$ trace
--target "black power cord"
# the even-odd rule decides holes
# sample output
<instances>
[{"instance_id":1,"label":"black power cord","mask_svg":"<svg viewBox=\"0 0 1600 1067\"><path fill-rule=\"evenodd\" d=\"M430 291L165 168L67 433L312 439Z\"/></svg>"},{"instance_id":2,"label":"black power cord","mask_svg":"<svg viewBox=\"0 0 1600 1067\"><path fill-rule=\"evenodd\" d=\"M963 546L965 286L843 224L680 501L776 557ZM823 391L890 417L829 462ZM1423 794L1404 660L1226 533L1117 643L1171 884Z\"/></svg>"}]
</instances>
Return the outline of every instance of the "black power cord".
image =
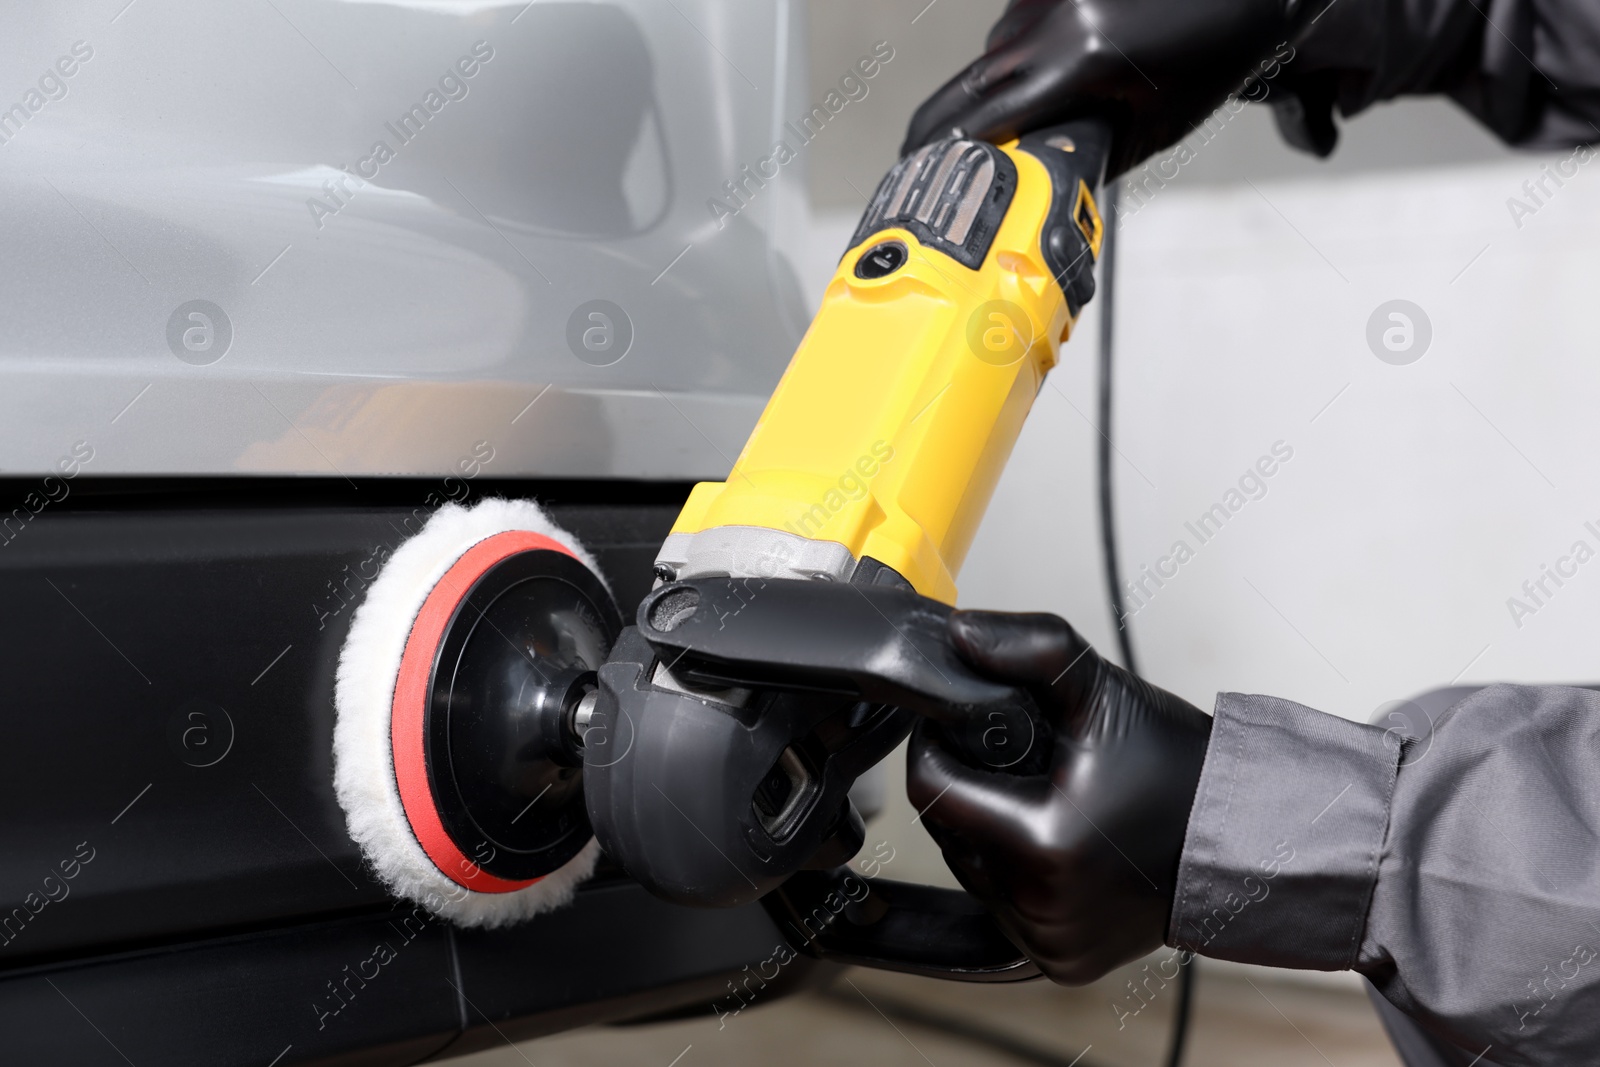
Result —
<instances>
[{"instance_id":1,"label":"black power cord","mask_svg":"<svg viewBox=\"0 0 1600 1067\"><path fill-rule=\"evenodd\" d=\"M1100 260L1096 298L1101 314L1099 335L1097 477L1099 522L1107 592L1123 665L1131 673L1138 674L1130 630L1127 625L1116 536L1112 466L1114 329L1116 260L1117 256L1117 213L1120 199L1118 186L1113 183L1107 185L1102 197L1102 215L1106 221Z\"/></svg>"},{"instance_id":2,"label":"black power cord","mask_svg":"<svg viewBox=\"0 0 1600 1067\"><path fill-rule=\"evenodd\" d=\"M1139 674L1126 613L1117 547L1112 468L1113 438L1113 390L1115 291L1119 185L1115 181L1106 185L1100 204L1105 225L1099 268L1097 299L1100 307L1100 342L1098 410L1099 431L1097 471L1100 530L1107 592L1123 665L1131 674ZM1191 957L1180 972L1166 1067L1181 1067L1188 1037L1196 957Z\"/></svg>"}]
</instances>

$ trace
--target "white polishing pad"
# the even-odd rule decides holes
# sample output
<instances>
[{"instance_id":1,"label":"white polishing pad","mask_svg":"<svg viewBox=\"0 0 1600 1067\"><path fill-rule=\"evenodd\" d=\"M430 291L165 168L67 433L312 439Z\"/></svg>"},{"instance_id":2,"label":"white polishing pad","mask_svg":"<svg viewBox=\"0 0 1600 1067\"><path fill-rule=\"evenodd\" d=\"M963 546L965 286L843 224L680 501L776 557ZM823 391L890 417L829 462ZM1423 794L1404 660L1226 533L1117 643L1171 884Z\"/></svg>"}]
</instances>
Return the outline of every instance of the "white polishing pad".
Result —
<instances>
[{"instance_id":1,"label":"white polishing pad","mask_svg":"<svg viewBox=\"0 0 1600 1067\"><path fill-rule=\"evenodd\" d=\"M591 875L600 852L593 838L566 864L532 884L509 892L477 892L447 877L423 849L408 820L396 780L391 733L391 711L402 660L412 628L430 592L466 552L488 538L511 531L529 531L555 540L598 576L600 572L589 552L531 501L489 499L469 509L451 503L437 511L419 532L392 553L354 614L339 660L335 693L334 782L350 833L385 886L397 896L420 904L436 915L462 925L492 927L518 922L569 902L577 885Z\"/></svg>"}]
</instances>

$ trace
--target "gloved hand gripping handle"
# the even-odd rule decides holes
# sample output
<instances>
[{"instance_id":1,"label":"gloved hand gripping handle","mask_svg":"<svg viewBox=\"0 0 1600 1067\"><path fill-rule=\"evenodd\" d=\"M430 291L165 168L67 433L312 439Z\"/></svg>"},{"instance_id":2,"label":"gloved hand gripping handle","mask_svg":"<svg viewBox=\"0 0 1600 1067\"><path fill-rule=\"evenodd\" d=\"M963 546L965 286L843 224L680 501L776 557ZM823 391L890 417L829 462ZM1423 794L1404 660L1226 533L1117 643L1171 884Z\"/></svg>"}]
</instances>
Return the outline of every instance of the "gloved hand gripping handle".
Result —
<instances>
[{"instance_id":1,"label":"gloved hand gripping handle","mask_svg":"<svg viewBox=\"0 0 1600 1067\"><path fill-rule=\"evenodd\" d=\"M712 689L741 688L828 694L915 712L940 724L946 743L973 767L1041 773L1049 756L1046 740L1053 735L1026 691L980 677L958 657L947 634L951 607L906 590L882 586L855 586L819 581L708 578L675 583L654 590L636 613L639 631L680 681ZM873 763L901 740L895 737Z\"/></svg>"}]
</instances>

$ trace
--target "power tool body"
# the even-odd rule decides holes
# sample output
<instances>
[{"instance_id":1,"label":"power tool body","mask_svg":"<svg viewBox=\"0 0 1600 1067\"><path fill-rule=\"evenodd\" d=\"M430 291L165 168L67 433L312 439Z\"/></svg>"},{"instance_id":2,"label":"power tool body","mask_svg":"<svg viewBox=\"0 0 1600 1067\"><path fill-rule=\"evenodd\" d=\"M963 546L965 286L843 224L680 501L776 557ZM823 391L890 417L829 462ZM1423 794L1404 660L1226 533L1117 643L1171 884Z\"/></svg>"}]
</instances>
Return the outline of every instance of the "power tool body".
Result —
<instances>
[{"instance_id":1,"label":"power tool body","mask_svg":"<svg viewBox=\"0 0 1600 1067\"><path fill-rule=\"evenodd\" d=\"M681 903L726 907L763 897L818 954L950 977L1015 979L1036 973L963 894L876 881L863 901L841 910L806 907L810 899L839 899L841 873L825 873L851 858L863 843L863 822L847 796L853 781L901 742L919 715L933 719L944 743L973 765L1005 773L1042 774L1054 736L1026 694L978 676L956 656L945 633L959 567L1033 400L1094 288L1093 270L1104 232L1093 195L1102 179L1109 138L1101 123L1081 120L1000 146L958 138L937 142L902 160L880 184L824 297L821 309L726 482L697 485L656 559L657 585L618 640L583 708L584 791L591 825L605 852L652 892ZM796 926L796 917L823 911L828 922Z\"/></svg>"}]
</instances>

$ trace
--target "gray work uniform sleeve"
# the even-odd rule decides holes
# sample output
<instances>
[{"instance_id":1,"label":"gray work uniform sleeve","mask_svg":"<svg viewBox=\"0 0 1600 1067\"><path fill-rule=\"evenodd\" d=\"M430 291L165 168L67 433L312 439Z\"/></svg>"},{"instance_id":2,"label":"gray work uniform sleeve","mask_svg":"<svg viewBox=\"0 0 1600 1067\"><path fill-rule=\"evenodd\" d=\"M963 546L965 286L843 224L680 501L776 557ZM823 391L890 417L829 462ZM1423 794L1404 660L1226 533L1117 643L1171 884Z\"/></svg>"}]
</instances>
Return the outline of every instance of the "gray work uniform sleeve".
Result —
<instances>
[{"instance_id":1,"label":"gray work uniform sleeve","mask_svg":"<svg viewBox=\"0 0 1600 1067\"><path fill-rule=\"evenodd\" d=\"M1478 691L1439 717L1430 736L1402 742L1398 735L1270 697L1221 694L1181 862L1168 941L1204 955L1244 962L1308 969L1354 969L1366 975L1389 1001L1443 1038L1504 1067L1600 1062L1600 694L1588 690L1500 685Z\"/></svg>"},{"instance_id":2,"label":"gray work uniform sleeve","mask_svg":"<svg viewBox=\"0 0 1600 1067\"><path fill-rule=\"evenodd\" d=\"M1350 116L1377 102L1412 94L1446 93L1508 143L1524 147L1558 149L1600 141L1600 0L1331 0L1299 0L1308 13L1321 12L1295 43L1295 57L1284 65L1282 83L1271 87L1286 136L1301 147L1308 147L1285 123L1286 115L1303 106L1308 125L1324 124L1331 138L1331 107Z\"/></svg>"}]
</instances>

